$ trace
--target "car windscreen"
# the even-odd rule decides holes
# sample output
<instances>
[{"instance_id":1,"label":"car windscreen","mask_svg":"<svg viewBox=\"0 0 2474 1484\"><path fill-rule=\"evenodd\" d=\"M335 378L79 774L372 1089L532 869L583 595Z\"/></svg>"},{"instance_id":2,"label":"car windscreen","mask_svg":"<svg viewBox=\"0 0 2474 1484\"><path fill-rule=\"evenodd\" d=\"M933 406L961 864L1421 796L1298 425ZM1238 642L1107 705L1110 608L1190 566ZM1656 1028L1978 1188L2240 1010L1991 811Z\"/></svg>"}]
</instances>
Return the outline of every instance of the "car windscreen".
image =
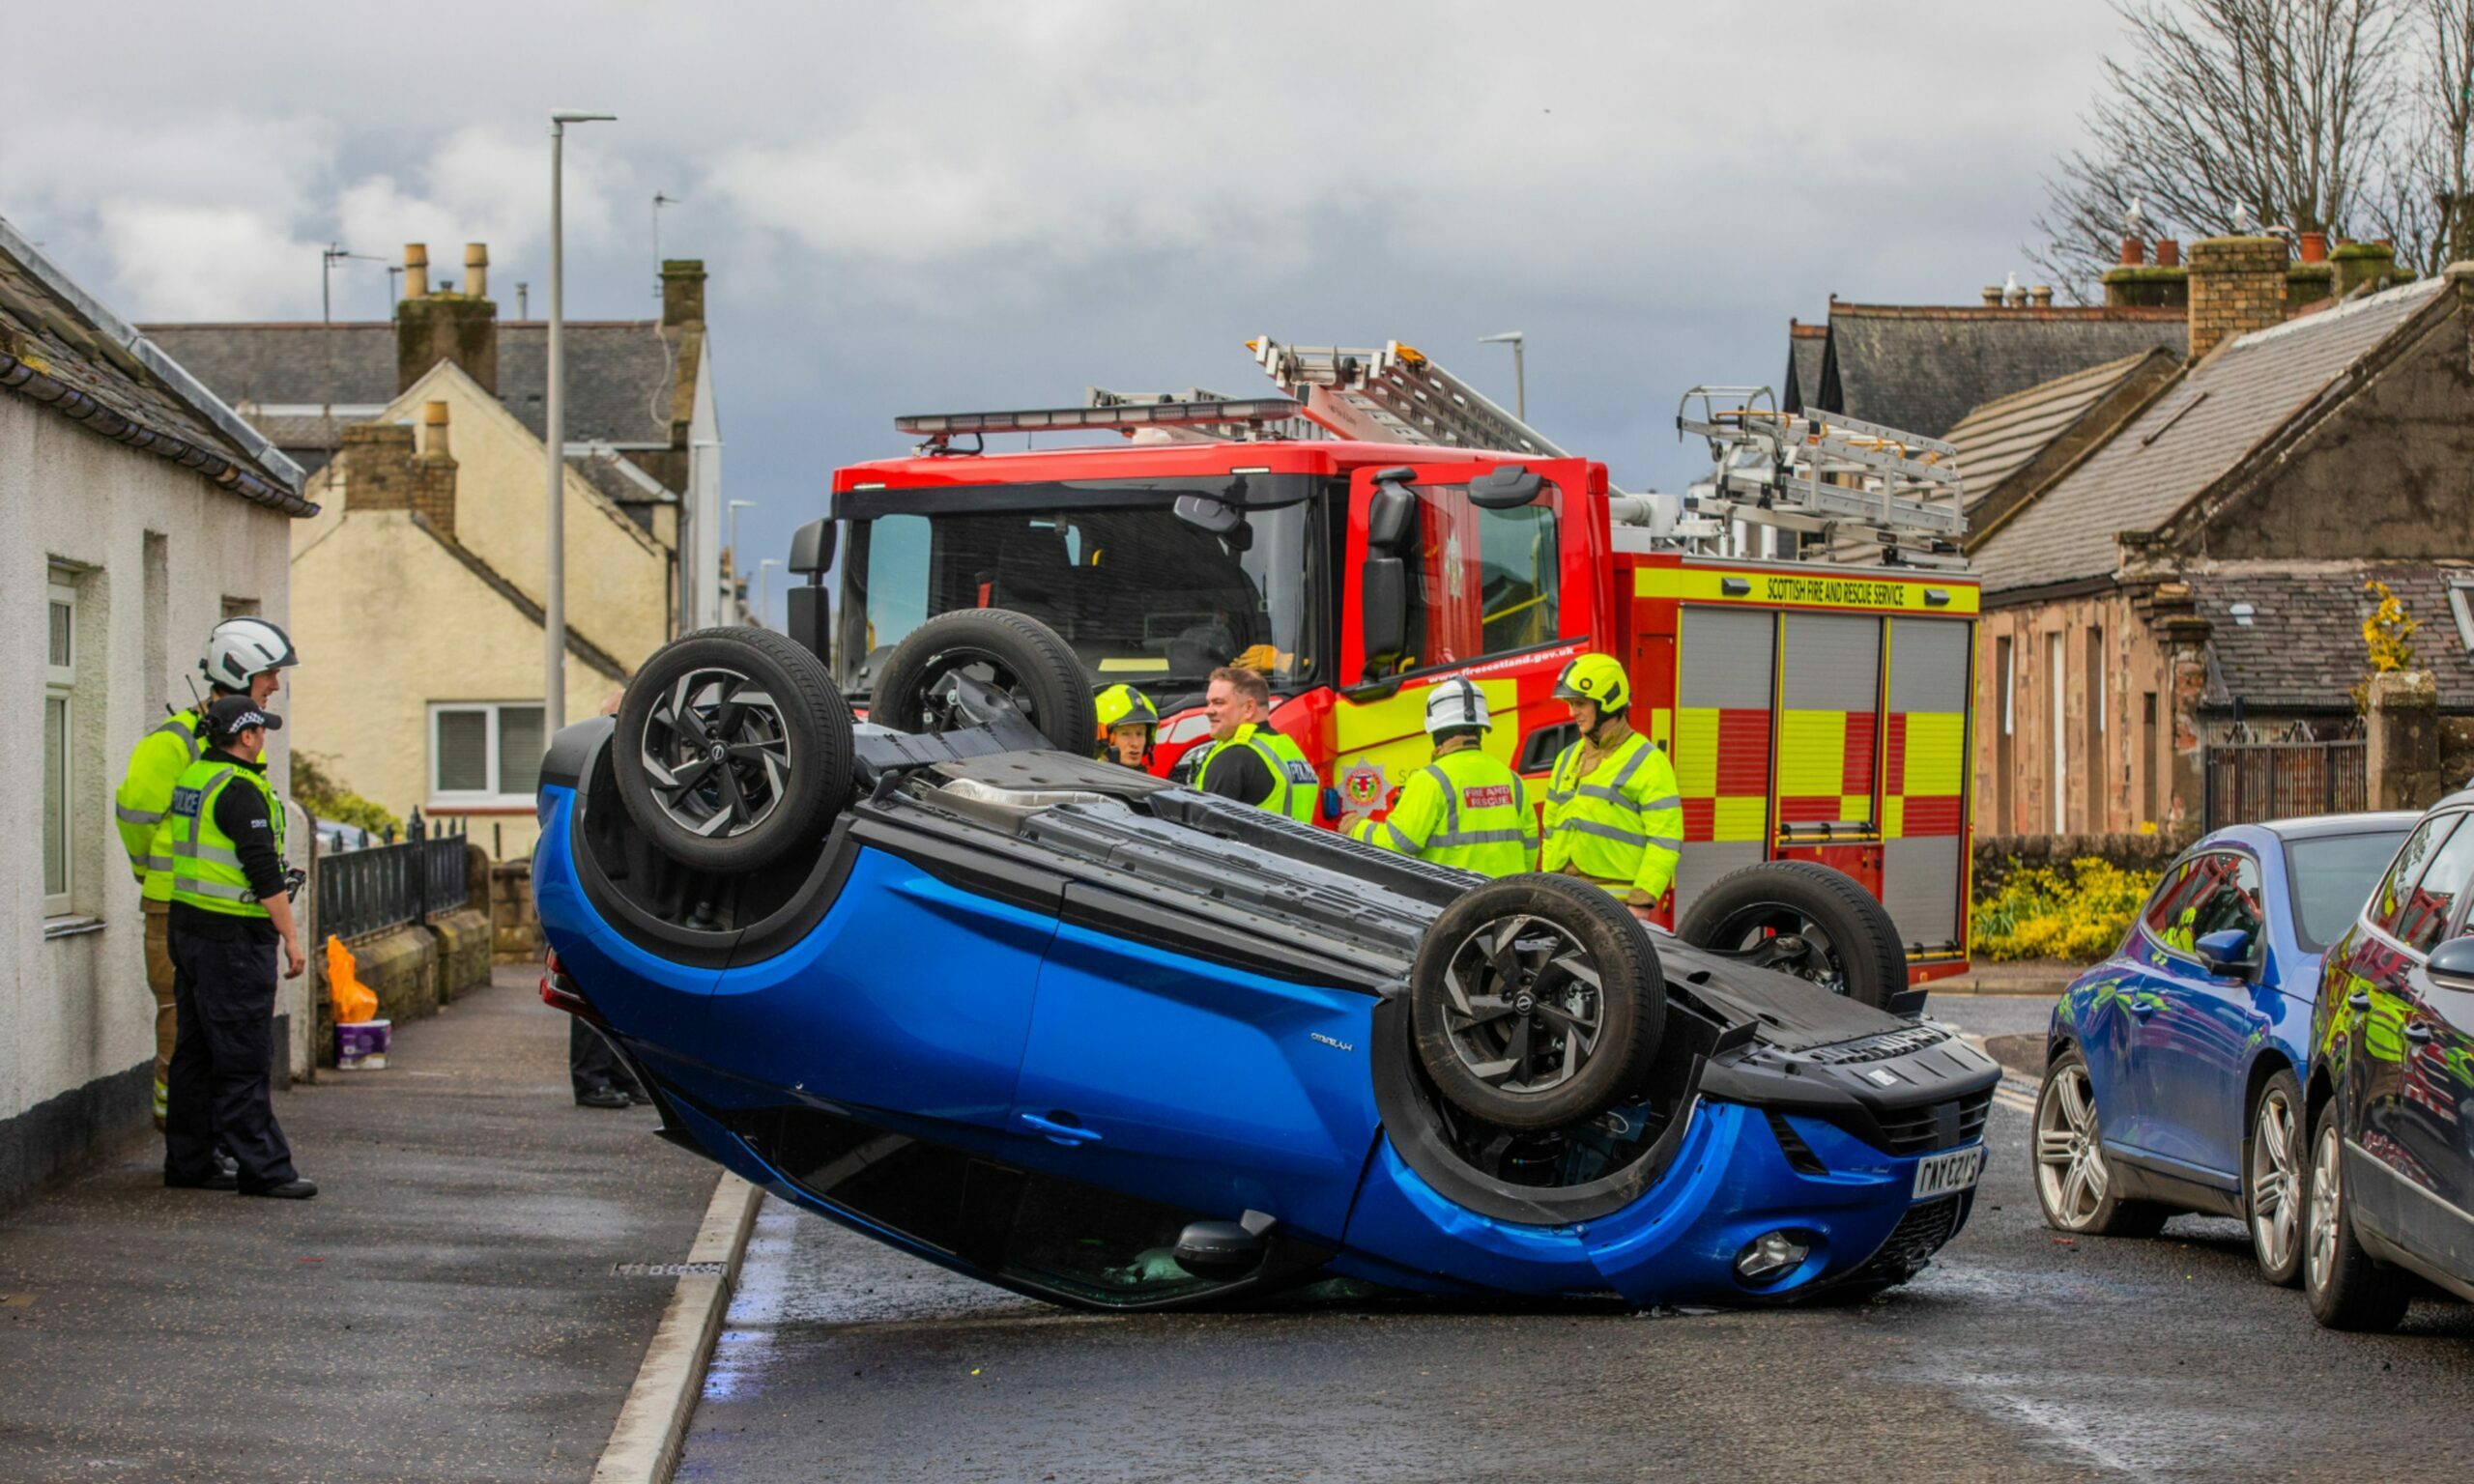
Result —
<instances>
[{"instance_id":1,"label":"car windscreen","mask_svg":"<svg viewBox=\"0 0 2474 1484\"><path fill-rule=\"evenodd\" d=\"M2307 952L2323 952L2349 928L2405 835L2404 829L2313 837L2288 841L2285 847L2296 937Z\"/></svg>"},{"instance_id":2,"label":"car windscreen","mask_svg":"<svg viewBox=\"0 0 2474 1484\"><path fill-rule=\"evenodd\" d=\"M1132 683L1161 702L1200 692L1213 669L1236 663L1261 671L1282 690L1314 683L1328 663L1318 595L1323 588L1320 504L1309 498L1248 510L1237 528L1217 534L1176 514L1176 490L1045 486L991 488L985 504L957 497L980 492L926 491L916 509L886 508L906 492L885 492L873 514L851 521L835 645L835 678L846 690L865 696L893 645L928 617L962 609L989 607L1020 611L1053 627L1079 654L1095 684Z\"/></svg>"}]
</instances>

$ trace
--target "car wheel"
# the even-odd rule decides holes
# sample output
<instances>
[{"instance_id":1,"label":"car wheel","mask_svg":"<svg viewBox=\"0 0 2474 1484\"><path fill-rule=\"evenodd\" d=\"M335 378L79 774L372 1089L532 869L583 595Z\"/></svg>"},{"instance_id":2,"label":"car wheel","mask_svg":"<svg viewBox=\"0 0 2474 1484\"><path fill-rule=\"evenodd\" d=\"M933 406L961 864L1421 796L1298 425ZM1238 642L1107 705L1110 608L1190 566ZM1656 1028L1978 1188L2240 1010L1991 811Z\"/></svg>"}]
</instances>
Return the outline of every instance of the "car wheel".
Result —
<instances>
[{"instance_id":1,"label":"car wheel","mask_svg":"<svg viewBox=\"0 0 2474 1484\"><path fill-rule=\"evenodd\" d=\"M2303 1258L2303 1191L2307 1140L2304 1134L2299 1085L2290 1071L2279 1070L2261 1087L2249 1116L2244 1167L2244 1195L2255 1258L2262 1278L2276 1286L2292 1287L2300 1280Z\"/></svg>"},{"instance_id":2,"label":"car wheel","mask_svg":"<svg viewBox=\"0 0 2474 1484\"><path fill-rule=\"evenodd\" d=\"M853 725L849 711L820 659L787 637L761 629L732 626L690 633L653 652L628 685L618 718L612 756L619 796L629 815L666 856L694 869L732 874L757 870L827 826L850 794Z\"/></svg>"},{"instance_id":3,"label":"car wheel","mask_svg":"<svg viewBox=\"0 0 2474 1484\"><path fill-rule=\"evenodd\" d=\"M870 721L904 731L936 733L972 725L957 715L944 680L963 675L1007 695L1023 716L1056 749L1087 756L1095 752L1097 728L1094 695L1088 676L1071 645L1050 627L1028 615L1005 610L976 609L944 614L920 624L894 648L876 678Z\"/></svg>"},{"instance_id":4,"label":"car wheel","mask_svg":"<svg viewBox=\"0 0 2474 1484\"><path fill-rule=\"evenodd\" d=\"M2374 1263L2352 1231L2349 1196L2344 1182L2341 1131L2336 1101L2331 1099L2319 1112L2312 1137L2312 1153L2306 1178L2304 1289L2314 1318L2324 1327L2346 1330L2386 1330L2394 1327L2406 1312L2411 1293L2402 1274Z\"/></svg>"},{"instance_id":5,"label":"car wheel","mask_svg":"<svg viewBox=\"0 0 2474 1484\"><path fill-rule=\"evenodd\" d=\"M1454 1108L1510 1130L1557 1127L1590 1117L1636 1088L1645 1077L1658 1047L1667 1008L1656 951L1642 926L1608 893L1569 877L1523 873L1478 886L1452 902L1427 930L1411 970L1412 1028L1421 1064Z\"/></svg>"},{"instance_id":6,"label":"car wheel","mask_svg":"<svg viewBox=\"0 0 2474 1484\"><path fill-rule=\"evenodd\" d=\"M1693 946L1799 977L1878 1009L1907 989L1907 960L1896 926L1882 903L1848 874L1816 863L1791 861L1757 864L1726 874L1701 892L1677 927L1678 936Z\"/></svg>"},{"instance_id":7,"label":"car wheel","mask_svg":"<svg viewBox=\"0 0 2474 1484\"><path fill-rule=\"evenodd\" d=\"M2149 1203L2123 1199L2113 1190L2113 1175L2102 1154L2096 1104L2084 1059L2075 1048L2063 1052L2048 1066L2037 1099L2034 1122L2035 1188L2048 1225L2073 1235L2154 1236L2170 1213Z\"/></svg>"}]
</instances>

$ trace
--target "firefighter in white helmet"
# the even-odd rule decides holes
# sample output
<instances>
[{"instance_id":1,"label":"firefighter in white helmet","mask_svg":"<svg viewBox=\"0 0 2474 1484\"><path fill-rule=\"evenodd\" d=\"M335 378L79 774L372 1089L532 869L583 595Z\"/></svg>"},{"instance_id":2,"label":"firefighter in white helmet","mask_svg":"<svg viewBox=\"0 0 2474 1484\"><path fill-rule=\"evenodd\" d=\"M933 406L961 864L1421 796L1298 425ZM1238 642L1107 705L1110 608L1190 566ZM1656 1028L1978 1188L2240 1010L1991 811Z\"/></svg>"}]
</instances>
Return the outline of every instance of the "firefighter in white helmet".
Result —
<instances>
[{"instance_id":1,"label":"firefighter in white helmet","mask_svg":"<svg viewBox=\"0 0 2474 1484\"><path fill-rule=\"evenodd\" d=\"M176 1035L174 974L166 928L173 888L168 812L177 779L205 750L201 734L204 712L216 701L239 696L265 709L281 688L280 671L300 663L286 633L276 625L252 616L226 619L212 630L197 666L209 688L207 699L170 714L138 742L115 797L116 825L142 896L145 962L148 981L158 1008L154 1075L154 1117L158 1129L164 1123L168 1074Z\"/></svg>"},{"instance_id":2,"label":"firefighter in white helmet","mask_svg":"<svg viewBox=\"0 0 2474 1484\"><path fill-rule=\"evenodd\" d=\"M1433 762L1409 777L1384 820L1362 819L1348 830L1352 838L1403 852L1423 860L1497 877L1532 870L1538 858L1539 824L1518 774L1483 749L1492 722L1481 688L1465 678L1453 677L1438 682L1427 692L1424 727L1434 743Z\"/></svg>"}]
</instances>

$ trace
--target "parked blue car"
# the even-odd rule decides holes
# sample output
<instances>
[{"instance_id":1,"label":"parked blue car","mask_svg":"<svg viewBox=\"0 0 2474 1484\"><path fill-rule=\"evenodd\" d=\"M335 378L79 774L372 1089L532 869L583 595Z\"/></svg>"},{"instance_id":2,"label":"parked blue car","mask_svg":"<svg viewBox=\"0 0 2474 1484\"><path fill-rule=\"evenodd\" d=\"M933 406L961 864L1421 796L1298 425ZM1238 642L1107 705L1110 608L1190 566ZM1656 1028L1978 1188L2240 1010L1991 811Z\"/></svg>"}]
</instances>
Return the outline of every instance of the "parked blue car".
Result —
<instances>
[{"instance_id":1,"label":"parked blue car","mask_svg":"<svg viewBox=\"0 0 2474 1484\"><path fill-rule=\"evenodd\" d=\"M648 660L617 717L571 726L557 736L542 772L533 892L553 956L543 997L602 1026L652 1090L667 1136L824 1217L950 1269L1066 1304L1116 1309L1189 1305L1338 1275L1417 1291L1752 1304L1873 1292L1905 1281L1966 1222L1983 1157L1982 1127L1999 1070L1955 1036L1733 956L1656 939L1603 893L1562 877L1483 878L1429 866L1064 750L1094 735L1087 690L1061 639L997 612L941 628L936 654L896 654L887 671L924 676L938 730L853 728L820 663L781 637L744 628L684 637ZM1887 921L1845 915L1871 899L1819 867L1756 867L1844 945ZM878 690L877 717L922 710Z\"/></svg>"},{"instance_id":2,"label":"parked blue car","mask_svg":"<svg viewBox=\"0 0 2474 1484\"><path fill-rule=\"evenodd\" d=\"M2071 983L2055 1009L2035 1117L2034 1184L2049 1225L2070 1233L2149 1236L2174 1212L2194 1212L2245 1219L2260 1272L2272 1283L2291 1285L2300 1272L2305 1112L2301 1087L2323 953L2344 935L2416 817L2411 813L2365 813L2228 827L2200 840L2167 870L2116 953Z\"/></svg>"}]
</instances>

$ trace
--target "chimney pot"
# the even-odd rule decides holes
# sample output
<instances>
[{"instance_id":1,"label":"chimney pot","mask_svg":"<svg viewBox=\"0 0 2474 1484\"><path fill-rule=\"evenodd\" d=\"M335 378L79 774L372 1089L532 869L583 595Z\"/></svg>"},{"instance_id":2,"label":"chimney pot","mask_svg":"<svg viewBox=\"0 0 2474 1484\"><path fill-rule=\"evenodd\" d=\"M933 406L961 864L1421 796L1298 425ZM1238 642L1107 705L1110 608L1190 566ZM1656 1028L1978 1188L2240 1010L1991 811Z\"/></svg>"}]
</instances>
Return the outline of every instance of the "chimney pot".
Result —
<instances>
[{"instance_id":1,"label":"chimney pot","mask_svg":"<svg viewBox=\"0 0 2474 1484\"><path fill-rule=\"evenodd\" d=\"M1985 307L2001 307L2003 300L2003 288L1998 285L1988 285L1982 290L1983 303Z\"/></svg>"},{"instance_id":2,"label":"chimney pot","mask_svg":"<svg viewBox=\"0 0 2474 1484\"><path fill-rule=\"evenodd\" d=\"M2031 306L2041 309L2052 307L2054 292L2053 286L2040 284L2031 287L2028 292L2028 297Z\"/></svg>"},{"instance_id":3,"label":"chimney pot","mask_svg":"<svg viewBox=\"0 0 2474 1484\"><path fill-rule=\"evenodd\" d=\"M2143 266L2145 262L2145 244L2140 237L2127 235L2123 238L2117 266L2130 267Z\"/></svg>"},{"instance_id":4,"label":"chimney pot","mask_svg":"<svg viewBox=\"0 0 2474 1484\"><path fill-rule=\"evenodd\" d=\"M487 298L487 271L489 259L486 244L477 243L466 244L464 256L464 293L471 298Z\"/></svg>"},{"instance_id":5,"label":"chimney pot","mask_svg":"<svg viewBox=\"0 0 2474 1484\"><path fill-rule=\"evenodd\" d=\"M2155 265L2159 267L2180 267L2181 255L2180 245L2177 240L2164 239L2156 243Z\"/></svg>"},{"instance_id":6,"label":"chimney pot","mask_svg":"<svg viewBox=\"0 0 2474 1484\"><path fill-rule=\"evenodd\" d=\"M428 261L425 243L406 243L404 251L405 298L415 300L425 298L428 292Z\"/></svg>"}]
</instances>

